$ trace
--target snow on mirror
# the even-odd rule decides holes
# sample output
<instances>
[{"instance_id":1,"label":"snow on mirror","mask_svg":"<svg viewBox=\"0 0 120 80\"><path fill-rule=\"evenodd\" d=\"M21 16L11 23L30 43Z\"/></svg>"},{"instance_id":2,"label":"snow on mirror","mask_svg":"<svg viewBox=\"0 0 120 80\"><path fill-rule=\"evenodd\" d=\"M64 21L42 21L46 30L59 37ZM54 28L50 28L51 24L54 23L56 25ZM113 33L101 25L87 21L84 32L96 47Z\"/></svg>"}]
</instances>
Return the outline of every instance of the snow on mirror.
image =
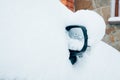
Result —
<instances>
[{"instance_id":1,"label":"snow on mirror","mask_svg":"<svg viewBox=\"0 0 120 80\"><path fill-rule=\"evenodd\" d=\"M105 24L102 17L100 16L96 13L92 11L86 10L81 10L74 13L69 10L64 6L63 6L59 0L51 0L53 1L45 0L0 0L0 79L3 80L81 80L120 80L120 75L119 77L120 71L120 56L119 52L105 43L101 41L105 33ZM69 44L68 33L66 30L66 27L71 25L84 26L84 27L87 31L88 39L87 45L88 45L86 49L83 53L82 57L78 57L76 54L77 60L75 64L71 64L71 62L69 59L70 55L69 48ZM81 37L81 42L83 42L81 46L76 47L80 49L77 50L81 50L80 47L84 45L85 43L84 41L85 39L84 33L86 32L80 30Z\"/></svg>"}]
</instances>

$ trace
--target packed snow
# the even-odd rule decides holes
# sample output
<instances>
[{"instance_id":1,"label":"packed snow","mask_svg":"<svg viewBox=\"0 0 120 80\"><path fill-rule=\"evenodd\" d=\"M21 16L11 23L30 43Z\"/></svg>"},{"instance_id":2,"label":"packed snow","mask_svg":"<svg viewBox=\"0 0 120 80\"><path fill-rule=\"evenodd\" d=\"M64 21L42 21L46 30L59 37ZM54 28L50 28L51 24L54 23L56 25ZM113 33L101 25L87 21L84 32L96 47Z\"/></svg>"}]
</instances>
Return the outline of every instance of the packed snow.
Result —
<instances>
[{"instance_id":1,"label":"packed snow","mask_svg":"<svg viewBox=\"0 0 120 80\"><path fill-rule=\"evenodd\" d=\"M105 43L101 41L105 33L105 24L101 16L100 16L96 13L92 11L86 10L81 10L75 13L74 13L69 10L63 5L61 4L59 0L4 0L0 0L0 80L120 80L120 53L116 50ZM79 58L79 59L75 65L72 65L68 58L69 58L68 44L67 39L67 35L65 29L66 26L71 24L82 25L86 26L86 27L88 31L90 50L89 48L84 54L83 58Z\"/></svg>"},{"instance_id":2,"label":"packed snow","mask_svg":"<svg viewBox=\"0 0 120 80\"><path fill-rule=\"evenodd\" d=\"M83 47L84 45L84 37L83 32L81 28L74 28L68 31L67 32L68 37L67 35L68 41L68 49L80 51Z\"/></svg>"}]
</instances>

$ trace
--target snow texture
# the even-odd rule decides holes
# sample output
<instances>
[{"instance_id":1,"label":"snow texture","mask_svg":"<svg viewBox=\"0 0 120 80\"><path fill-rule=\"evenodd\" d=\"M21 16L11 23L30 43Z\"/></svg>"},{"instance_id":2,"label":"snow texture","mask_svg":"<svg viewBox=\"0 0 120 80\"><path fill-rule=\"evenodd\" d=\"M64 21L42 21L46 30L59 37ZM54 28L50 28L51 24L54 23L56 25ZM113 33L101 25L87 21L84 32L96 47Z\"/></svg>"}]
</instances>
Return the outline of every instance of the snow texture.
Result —
<instances>
[{"instance_id":1,"label":"snow texture","mask_svg":"<svg viewBox=\"0 0 120 80\"><path fill-rule=\"evenodd\" d=\"M68 48L72 50L76 50L79 51L83 48L84 44L84 41L80 41L75 39L71 39L69 38L68 44Z\"/></svg>"},{"instance_id":2,"label":"snow texture","mask_svg":"<svg viewBox=\"0 0 120 80\"><path fill-rule=\"evenodd\" d=\"M68 49L80 51L83 47L84 45L84 37L83 32L81 28L73 28L67 32L68 36L67 35L68 39Z\"/></svg>"},{"instance_id":3,"label":"snow texture","mask_svg":"<svg viewBox=\"0 0 120 80\"><path fill-rule=\"evenodd\" d=\"M101 41L102 37L104 36L105 30L105 25L103 19L99 15L92 11L86 10L82 10L75 13L73 13L69 10L57 0L0 0L0 80L120 80L120 55L118 51L106 44ZM84 54L83 58L80 58L75 65L72 65L69 60L69 54L68 47L65 30L65 26L70 25L72 24L85 25L88 30L89 41L89 45L91 45L91 49L87 51Z\"/></svg>"}]
</instances>

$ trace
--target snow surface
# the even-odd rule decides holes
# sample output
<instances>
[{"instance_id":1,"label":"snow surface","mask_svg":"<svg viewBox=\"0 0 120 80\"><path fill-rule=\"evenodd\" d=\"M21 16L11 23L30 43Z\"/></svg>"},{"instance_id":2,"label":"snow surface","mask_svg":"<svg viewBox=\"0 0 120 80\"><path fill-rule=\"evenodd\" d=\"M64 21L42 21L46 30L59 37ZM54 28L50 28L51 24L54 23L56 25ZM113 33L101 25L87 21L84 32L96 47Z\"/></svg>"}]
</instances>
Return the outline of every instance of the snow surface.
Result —
<instances>
[{"instance_id":1,"label":"snow surface","mask_svg":"<svg viewBox=\"0 0 120 80\"><path fill-rule=\"evenodd\" d=\"M107 20L110 21L120 21L120 17L111 17Z\"/></svg>"},{"instance_id":2,"label":"snow surface","mask_svg":"<svg viewBox=\"0 0 120 80\"><path fill-rule=\"evenodd\" d=\"M102 38L105 32L105 28L103 20L99 15L94 12L90 11L79 11L75 13L73 13L60 3L60 1L56 0L51 0L53 1L47 0L0 0L0 79L9 80L120 80L120 55L118 51L104 43L100 41ZM83 58L79 59L77 63L74 65L71 64L68 58L69 58L69 54L67 41L66 37L65 28L66 25L74 24L78 24L86 26L88 30L88 33L90 40L89 40L92 45L90 50L86 51ZM71 21L73 19L69 16L72 16L73 15L74 20L73 24ZM79 17L79 21L77 21L78 19L77 18Z\"/></svg>"},{"instance_id":3,"label":"snow surface","mask_svg":"<svg viewBox=\"0 0 120 80\"><path fill-rule=\"evenodd\" d=\"M83 47L84 45L84 41L80 41L76 39L73 39L69 38L68 43L68 49L80 51Z\"/></svg>"},{"instance_id":4,"label":"snow surface","mask_svg":"<svg viewBox=\"0 0 120 80\"><path fill-rule=\"evenodd\" d=\"M84 37L83 32L81 28L74 28L70 29L67 33L68 41L68 49L74 50L78 50L79 51L83 48L84 44Z\"/></svg>"}]
</instances>

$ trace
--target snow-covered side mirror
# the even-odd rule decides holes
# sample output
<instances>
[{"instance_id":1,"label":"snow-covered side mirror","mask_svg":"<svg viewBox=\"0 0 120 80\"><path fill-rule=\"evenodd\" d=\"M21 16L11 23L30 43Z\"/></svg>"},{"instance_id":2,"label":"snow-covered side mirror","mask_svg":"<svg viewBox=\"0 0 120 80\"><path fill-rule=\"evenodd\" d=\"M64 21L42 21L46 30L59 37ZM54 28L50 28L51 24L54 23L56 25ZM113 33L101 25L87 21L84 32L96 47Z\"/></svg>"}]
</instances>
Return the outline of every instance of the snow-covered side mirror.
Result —
<instances>
[{"instance_id":1,"label":"snow-covered side mirror","mask_svg":"<svg viewBox=\"0 0 120 80\"><path fill-rule=\"evenodd\" d=\"M88 46L88 39L87 30L84 26L74 25L69 25L71 26L67 26L66 29L68 32L68 46L70 54L69 58L72 64L75 64L77 60L77 56L82 56L82 55L86 50Z\"/></svg>"},{"instance_id":2,"label":"snow-covered side mirror","mask_svg":"<svg viewBox=\"0 0 120 80\"><path fill-rule=\"evenodd\" d=\"M91 46L95 45L96 44L100 41L101 41L105 33L106 24L105 23L104 19L101 17L103 16L101 16L97 13L93 11L89 10L80 10L74 13L70 16L68 17L66 23L67 21L66 25L68 26L69 25L80 25L84 26L87 30L88 38L88 45Z\"/></svg>"}]
</instances>

